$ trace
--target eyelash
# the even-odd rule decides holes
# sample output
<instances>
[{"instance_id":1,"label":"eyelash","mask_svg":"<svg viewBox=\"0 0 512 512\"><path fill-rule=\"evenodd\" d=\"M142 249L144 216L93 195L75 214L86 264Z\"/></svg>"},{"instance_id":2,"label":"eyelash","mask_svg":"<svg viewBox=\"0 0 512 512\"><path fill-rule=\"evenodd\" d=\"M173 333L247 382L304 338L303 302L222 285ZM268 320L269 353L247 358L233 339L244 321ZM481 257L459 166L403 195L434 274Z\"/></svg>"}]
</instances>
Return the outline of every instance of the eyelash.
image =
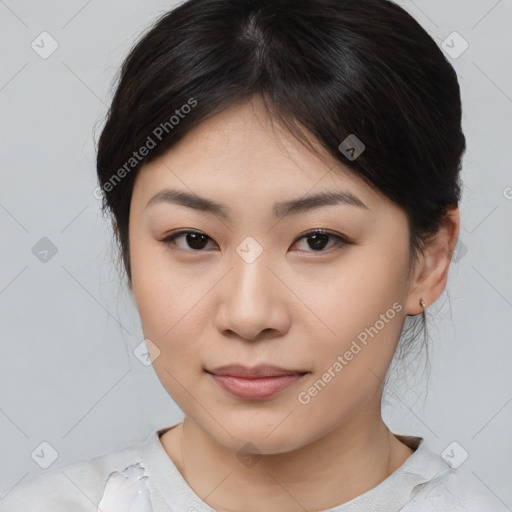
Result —
<instances>
[{"instance_id":1,"label":"eyelash","mask_svg":"<svg viewBox=\"0 0 512 512\"><path fill-rule=\"evenodd\" d=\"M206 252L206 249L190 249L176 248L171 246L176 246L174 240L180 236L190 234L196 234L203 235L209 239L208 241L213 240L213 239L201 231L191 230L182 230L165 237L161 242L168 246L171 250L175 250L187 252ZM339 249L345 246L354 244L354 242L350 241L345 237L322 229L315 229L305 233L294 240L293 244L303 239L311 238L315 235L325 235L338 240L338 242L331 249L341 246ZM307 250L302 252L323 253L327 253L332 251L323 249L318 251L312 250Z\"/></svg>"}]
</instances>

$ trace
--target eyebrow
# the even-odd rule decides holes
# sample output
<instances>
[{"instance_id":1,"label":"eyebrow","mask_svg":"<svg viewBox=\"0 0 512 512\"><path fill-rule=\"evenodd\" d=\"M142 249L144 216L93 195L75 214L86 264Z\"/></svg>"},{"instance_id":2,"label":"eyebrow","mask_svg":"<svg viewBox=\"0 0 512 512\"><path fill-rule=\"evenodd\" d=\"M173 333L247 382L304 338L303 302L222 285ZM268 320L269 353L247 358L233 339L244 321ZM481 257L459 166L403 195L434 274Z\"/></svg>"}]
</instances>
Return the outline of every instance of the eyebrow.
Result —
<instances>
[{"instance_id":1,"label":"eyebrow","mask_svg":"<svg viewBox=\"0 0 512 512\"><path fill-rule=\"evenodd\" d=\"M341 204L346 205L369 209L359 198L350 192L346 191L326 191L312 195L290 200L279 202L274 204L273 211L275 217L279 218L304 212L324 206ZM212 214L226 220L230 220L230 208L216 201L183 191L171 189L164 189L159 192L150 199L144 208L144 211L155 204L164 203L175 204Z\"/></svg>"}]
</instances>

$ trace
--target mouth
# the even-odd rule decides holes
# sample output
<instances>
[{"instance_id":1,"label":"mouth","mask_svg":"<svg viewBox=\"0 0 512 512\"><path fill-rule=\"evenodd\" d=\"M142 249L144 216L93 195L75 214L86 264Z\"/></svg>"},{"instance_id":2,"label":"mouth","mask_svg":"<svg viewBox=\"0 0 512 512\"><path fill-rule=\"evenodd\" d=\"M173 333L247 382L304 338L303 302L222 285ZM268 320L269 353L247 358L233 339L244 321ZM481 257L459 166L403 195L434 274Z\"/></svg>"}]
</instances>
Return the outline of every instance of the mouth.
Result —
<instances>
[{"instance_id":1,"label":"mouth","mask_svg":"<svg viewBox=\"0 0 512 512\"><path fill-rule=\"evenodd\" d=\"M229 365L210 370L205 370L222 389L230 394L242 399L255 400L267 399L272 397L300 381L304 376L310 372L302 370L293 370L267 365L250 368L239 365Z\"/></svg>"},{"instance_id":2,"label":"mouth","mask_svg":"<svg viewBox=\"0 0 512 512\"><path fill-rule=\"evenodd\" d=\"M252 379L266 377L277 377L289 375L302 375L309 372L304 370L288 369L271 365L261 365L254 367L246 367L242 365L233 364L231 365L226 365L209 370L204 370L208 373L220 376L229 376L241 378Z\"/></svg>"}]
</instances>

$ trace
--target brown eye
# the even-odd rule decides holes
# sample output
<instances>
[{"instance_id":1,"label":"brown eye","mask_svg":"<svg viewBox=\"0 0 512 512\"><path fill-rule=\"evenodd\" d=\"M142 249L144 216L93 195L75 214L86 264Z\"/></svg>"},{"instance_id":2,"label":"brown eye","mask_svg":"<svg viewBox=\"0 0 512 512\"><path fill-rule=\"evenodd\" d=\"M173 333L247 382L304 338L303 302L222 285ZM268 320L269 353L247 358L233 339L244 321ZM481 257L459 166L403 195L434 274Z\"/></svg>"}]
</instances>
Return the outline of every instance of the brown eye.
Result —
<instances>
[{"instance_id":1,"label":"brown eye","mask_svg":"<svg viewBox=\"0 0 512 512\"><path fill-rule=\"evenodd\" d=\"M206 248L209 241L213 241L209 236L199 231L189 230L182 230L169 236L161 241L174 250L182 250L192 252L202 252ZM294 244L305 239L308 247L302 250L306 252L328 252L328 249L338 246L342 247L352 243L343 236L322 230L314 230L306 233L295 240ZM178 244L176 240L183 240Z\"/></svg>"},{"instance_id":2,"label":"brown eye","mask_svg":"<svg viewBox=\"0 0 512 512\"><path fill-rule=\"evenodd\" d=\"M343 246L351 243L345 238L340 235L335 234L321 230L315 230L307 233L298 238L296 242L303 240L306 240L307 245L311 250L306 249L306 252L326 252L325 247L329 245L329 239L337 241L331 247L339 246Z\"/></svg>"},{"instance_id":3,"label":"brown eye","mask_svg":"<svg viewBox=\"0 0 512 512\"><path fill-rule=\"evenodd\" d=\"M189 230L184 230L173 234L165 238L162 242L170 246L178 246L179 249L187 250L191 249L194 251L198 252L205 248L208 241L212 239L202 232ZM176 243L176 241L184 236L184 246Z\"/></svg>"}]
</instances>

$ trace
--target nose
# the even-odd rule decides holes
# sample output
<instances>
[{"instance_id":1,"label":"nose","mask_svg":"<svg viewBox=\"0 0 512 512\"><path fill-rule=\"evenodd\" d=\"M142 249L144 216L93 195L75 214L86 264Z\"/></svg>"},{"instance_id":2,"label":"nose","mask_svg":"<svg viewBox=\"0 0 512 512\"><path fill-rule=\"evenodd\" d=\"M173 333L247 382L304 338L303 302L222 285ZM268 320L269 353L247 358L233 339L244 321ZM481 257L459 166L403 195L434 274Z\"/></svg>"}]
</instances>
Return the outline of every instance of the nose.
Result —
<instances>
[{"instance_id":1,"label":"nose","mask_svg":"<svg viewBox=\"0 0 512 512\"><path fill-rule=\"evenodd\" d=\"M278 277L276 270L269 267L269 263L262 255L255 261L248 263L235 254L233 261L233 268L223 280L219 289L220 301L216 317L216 327L224 336L236 337L254 341L282 336L286 333L290 326L290 311L287 305L287 301L290 297L291 293Z\"/></svg>"}]
</instances>

